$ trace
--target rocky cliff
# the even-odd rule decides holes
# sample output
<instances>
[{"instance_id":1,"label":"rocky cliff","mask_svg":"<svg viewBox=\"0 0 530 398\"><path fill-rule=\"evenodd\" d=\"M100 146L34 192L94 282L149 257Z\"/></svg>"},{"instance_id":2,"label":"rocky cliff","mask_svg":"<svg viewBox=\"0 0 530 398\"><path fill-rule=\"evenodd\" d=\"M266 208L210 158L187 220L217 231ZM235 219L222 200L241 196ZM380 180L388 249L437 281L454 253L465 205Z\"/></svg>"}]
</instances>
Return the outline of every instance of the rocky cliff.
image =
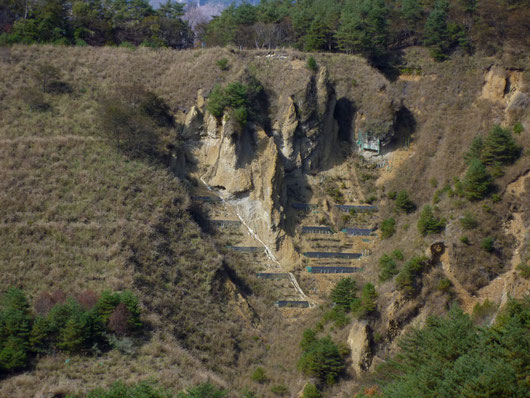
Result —
<instances>
[{"instance_id":1,"label":"rocky cliff","mask_svg":"<svg viewBox=\"0 0 530 398\"><path fill-rule=\"evenodd\" d=\"M241 129L228 113L217 119L207 111L203 91L199 90L195 104L180 118L183 126L181 134L187 149L188 173L213 188L236 209L239 216L286 265L296 259L298 253L293 250L293 244L286 234L286 209L295 198L288 195L289 187L303 185L307 175L315 175L334 166L346 146L350 150L356 149L354 142L360 131L368 132L368 136L377 136L385 147L395 134L395 123L399 109L395 105L398 101L380 87L378 106L357 109L353 106L346 107L337 101L337 94L326 67L321 67L318 73L305 73L293 90L268 91L268 102L276 105L269 115L270 127L250 123Z\"/></svg>"}]
</instances>

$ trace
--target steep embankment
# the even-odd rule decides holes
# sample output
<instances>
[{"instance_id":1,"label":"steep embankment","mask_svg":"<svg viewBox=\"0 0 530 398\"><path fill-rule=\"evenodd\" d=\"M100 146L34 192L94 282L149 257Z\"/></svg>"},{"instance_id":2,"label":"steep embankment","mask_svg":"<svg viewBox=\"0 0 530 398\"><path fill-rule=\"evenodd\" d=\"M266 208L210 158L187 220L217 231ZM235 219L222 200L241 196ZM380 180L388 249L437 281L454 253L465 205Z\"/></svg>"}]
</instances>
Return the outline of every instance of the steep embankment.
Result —
<instances>
[{"instance_id":1,"label":"steep embankment","mask_svg":"<svg viewBox=\"0 0 530 398\"><path fill-rule=\"evenodd\" d=\"M348 379L326 392L331 396L354 391L361 375L394 351L396 338L411 326L421 325L430 314L443 312L451 302L459 301L467 311L487 299L501 306L508 295L521 295L529 288L516 266L528 260L529 194L528 153L496 173L496 195L475 203L458 196L456 178L462 178L467 170L463 157L476 134L483 135L496 123L511 128L519 122L523 129L515 139L527 152L530 139L528 72L522 60L461 57L435 64L420 48L404 53L405 66L397 81L389 80L357 56L317 54L318 71L306 68L306 54L290 51L235 51L220 49L181 51L137 49L33 47L17 46L2 54L0 76L0 165L2 173L0 217L2 286L15 285L25 289L34 301L40 292L61 289L72 295L82 290L132 289L139 295L147 329L135 342L135 356L114 349L92 357L57 355L39 359L33 370L0 381L0 395L26 396L83 390L121 378L129 381L153 378L166 386L179 387L208 378L235 391L247 387L265 397L272 396L271 387L285 385L291 394L298 393L306 382L296 370L301 329L319 323L322 332L349 346ZM130 84L147 88L164 100L176 122L158 141L160 157L131 158L101 131L101 103L112 92L116 102L125 101ZM317 274L314 268L333 266L352 273L359 286L371 281L377 288L377 311L362 321L350 320L340 327L321 319L329 304L329 291L343 274ZM235 82L263 87L248 113L249 123L243 128L229 108L217 118L208 111L208 98L215 83L223 87ZM397 271L406 271L408 259L428 252L421 274L380 281L379 257L400 248ZM424 236L416 228L421 208L429 202L448 223L442 232ZM39 65L54 65L68 91L36 93ZM418 210L407 213L396 211L393 192L406 190ZM394 218L395 234L381 240L382 220ZM266 381L249 381L249 374L259 365L266 369ZM471 230L463 229L461 219L471 212L477 224ZM494 237L494 251L482 250L481 241ZM229 70L221 70L215 62L226 57ZM274 308L288 302L301 308ZM321 253L342 253L333 258Z\"/></svg>"}]
</instances>

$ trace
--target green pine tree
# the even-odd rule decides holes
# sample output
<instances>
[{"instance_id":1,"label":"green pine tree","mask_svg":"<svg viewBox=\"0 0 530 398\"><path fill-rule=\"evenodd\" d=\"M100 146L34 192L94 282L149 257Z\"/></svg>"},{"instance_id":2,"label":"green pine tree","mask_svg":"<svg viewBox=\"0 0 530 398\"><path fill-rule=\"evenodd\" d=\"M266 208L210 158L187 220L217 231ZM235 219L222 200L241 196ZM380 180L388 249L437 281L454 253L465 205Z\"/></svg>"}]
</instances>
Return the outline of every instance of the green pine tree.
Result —
<instances>
[{"instance_id":1,"label":"green pine tree","mask_svg":"<svg viewBox=\"0 0 530 398\"><path fill-rule=\"evenodd\" d=\"M341 373L344 371L345 367L344 360L340 354L338 348L329 336L318 340L306 350L304 352L298 363L298 368L307 375L317 377L320 381L330 385L334 384Z\"/></svg>"},{"instance_id":2,"label":"green pine tree","mask_svg":"<svg viewBox=\"0 0 530 398\"><path fill-rule=\"evenodd\" d=\"M450 37L448 28L449 10L449 5L446 0L436 0L433 10L430 13L426 21L424 29L424 44L431 48L431 54L435 60L441 61L447 58L447 54L451 46Z\"/></svg>"},{"instance_id":3,"label":"green pine tree","mask_svg":"<svg viewBox=\"0 0 530 398\"><path fill-rule=\"evenodd\" d=\"M25 313L29 313L29 304L25 295L22 290L15 288L9 288L2 298L1 303L1 309L12 310L19 311Z\"/></svg>"},{"instance_id":4,"label":"green pine tree","mask_svg":"<svg viewBox=\"0 0 530 398\"><path fill-rule=\"evenodd\" d=\"M466 198L470 200L475 201L483 199L491 192L492 188L491 176L488 173L485 166L478 159L474 159L470 164L462 183L463 191Z\"/></svg>"},{"instance_id":5,"label":"green pine tree","mask_svg":"<svg viewBox=\"0 0 530 398\"><path fill-rule=\"evenodd\" d=\"M67 322L63 330L61 331L57 347L63 350L71 353L80 351L84 348L85 344L85 339L83 327L82 323L78 317L71 317Z\"/></svg>"},{"instance_id":6,"label":"green pine tree","mask_svg":"<svg viewBox=\"0 0 530 398\"><path fill-rule=\"evenodd\" d=\"M227 396L227 391L218 389L213 385L208 382L207 383L203 383L191 388L187 389L186 392L182 392L177 395L177 398L223 398Z\"/></svg>"},{"instance_id":7,"label":"green pine tree","mask_svg":"<svg viewBox=\"0 0 530 398\"><path fill-rule=\"evenodd\" d=\"M308 350L317 340L316 336L316 332L312 329L307 329L303 332L303 336L302 339L300 343L300 347L304 350Z\"/></svg>"},{"instance_id":8,"label":"green pine tree","mask_svg":"<svg viewBox=\"0 0 530 398\"><path fill-rule=\"evenodd\" d=\"M416 26L423 17L423 13L424 11L422 6L418 0L402 0L401 5L401 13L402 17L406 20L409 25L411 29L416 29Z\"/></svg>"},{"instance_id":9,"label":"green pine tree","mask_svg":"<svg viewBox=\"0 0 530 398\"><path fill-rule=\"evenodd\" d=\"M132 329L136 329L142 326L140 319L141 311L139 304L138 298L130 291L126 290L119 295L119 299L127 308L130 314L129 324Z\"/></svg>"},{"instance_id":10,"label":"green pine tree","mask_svg":"<svg viewBox=\"0 0 530 398\"><path fill-rule=\"evenodd\" d=\"M311 383L307 383L304 388L302 398L321 398L321 394L315 384Z\"/></svg>"},{"instance_id":11,"label":"green pine tree","mask_svg":"<svg viewBox=\"0 0 530 398\"><path fill-rule=\"evenodd\" d=\"M331 34L328 27L322 22L320 18L317 18L312 21L308 31L304 38L304 51L319 51L326 50L329 42L329 37Z\"/></svg>"},{"instance_id":12,"label":"green pine tree","mask_svg":"<svg viewBox=\"0 0 530 398\"><path fill-rule=\"evenodd\" d=\"M416 207L415 203L410 199L407 191L403 190L397 194L395 204L396 208L399 212L408 213L406 214L411 213L415 211Z\"/></svg>"},{"instance_id":13,"label":"green pine tree","mask_svg":"<svg viewBox=\"0 0 530 398\"><path fill-rule=\"evenodd\" d=\"M469 149L464 155L464 159L468 164L472 161L476 159L481 159L484 146L484 143L482 137L478 136L473 139Z\"/></svg>"},{"instance_id":14,"label":"green pine tree","mask_svg":"<svg viewBox=\"0 0 530 398\"><path fill-rule=\"evenodd\" d=\"M32 318L29 312L29 305L25 296L21 290L13 288L10 288L2 298L0 310L0 347L2 346L2 342L5 342L11 338L16 339L17 343L23 345L25 351L26 348L27 350L29 334L31 329Z\"/></svg>"},{"instance_id":15,"label":"green pine tree","mask_svg":"<svg viewBox=\"0 0 530 398\"><path fill-rule=\"evenodd\" d=\"M370 283L366 283L363 287L361 293L361 312L359 315L362 317L372 314L376 310L377 304L377 294L374 285Z\"/></svg>"},{"instance_id":16,"label":"green pine tree","mask_svg":"<svg viewBox=\"0 0 530 398\"><path fill-rule=\"evenodd\" d=\"M385 364L391 369L381 369L387 377L381 381L382 397L387 398L431 397L505 397L522 398L528 396L528 363L530 363L530 335L527 328L530 323L530 302L528 298L519 301L509 300L505 308L497 317L497 321L491 328L479 328L474 326L470 317L454 306L444 318L429 318L424 328L413 330L399 341L400 351L395 359Z\"/></svg>"},{"instance_id":17,"label":"green pine tree","mask_svg":"<svg viewBox=\"0 0 530 398\"><path fill-rule=\"evenodd\" d=\"M437 217L434 215L432 207L428 205L425 205L420 215L417 226L419 231L422 235L433 234L442 232L445 228L446 221Z\"/></svg>"},{"instance_id":18,"label":"green pine tree","mask_svg":"<svg viewBox=\"0 0 530 398\"><path fill-rule=\"evenodd\" d=\"M341 13L340 24L335 34L338 45L341 50L350 53L357 52L362 54L371 60L375 60L385 55L387 51L388 35L388 24L387 19L389 12L383 0L361 0L357 1L351 1L345 5Z\"/></svg>"},{"instance_id":19,"label":"green pine tree","mask_svg":"<svg viewBox=\"0 0 530 398\"><path fill-rule=\"evenodd\" d=\"M520 156L522 149L515 141L510 129L504 129L497 125L490 131L484 140L484 147L480 158L484 164L490 165L495 163L508 164L513 163Z\"/></svg>"},{"instance_id":20,"label":"green pine tree","mask_svg":"<svg viewBox=\"0 0 530 398\"><path fill-rule=\"evenodd\" d=\"M398 274L397 265L393 258L386 254L384 254L379 260L379 280L383 282L391 279L394 275Z\"/></svg>"},{"instance_id":21,"label":"green pine tree","mask_svg":"<svg viewBox=\"0 0 530 398\"><path fill-rule=\"evenodd\" d=\"M106 326L110 317L117 305L121 302L119 293L113 293L109 291L103 291L100 298L97 303L95 307L101 319Z\"/></svg>"},{"instance_id":22,"label":"green pine tree","mask_svg":"<svg viewBox=\"0 0 530 398\"><path fill-rule=\"evenodd\" d=\"M34 321L29 338L29 342L30 346L32 352L37 353L42 353L46 352L48 348L49 330L49 323L45 317L37 317Z\"/></svg>"},{"instance_id":23,"label":"green pine tree","mask_svg":"<svg viewBox=\"0 0 530 398\"><path fill-rule=\"evenodd\" d=\"M346 277L340 279L336 284L330 293L330 297L333 302L339 307L343 309L347 312L350 310L351 303L355 300L358 288L354 279L350 277Z\"/></svg>"},{"instance_id":24,"label":"green pine tree","mask_svg":"<svg viewBox=\"0 0 530 398\"><path fill-rule=\"evenodd\" d=\"M1 344L0 349L0 370L6 372L14 371L25 368L27 366L28 358L26 345L24 341L14 336L9 336L6 341Z\"/></svg>"},{"instance_id":25,"label":"green pine tree","mask_svg":"<svg viewBox=\"0 0 530 398\"><path fill-rule=\"evenodd\" d=\"M220 118L223 114L224 110L228 105L225 95L225 91L221 86L217 84L213 88L208 98L207 106L207 110L214 116Z\"/></svg>"},{"instance_id":26,"label":"green pine tree","mask_svg":"<svg viewBox=\"0 0 530 398\"><path fill-rule=\"evenodd\" d=\"M394 218L389 218L382 221L381 226L381 239L385 239L389 238L394 235L396 228L395 229L396 222Z\"/></svg>"}]
</instances>

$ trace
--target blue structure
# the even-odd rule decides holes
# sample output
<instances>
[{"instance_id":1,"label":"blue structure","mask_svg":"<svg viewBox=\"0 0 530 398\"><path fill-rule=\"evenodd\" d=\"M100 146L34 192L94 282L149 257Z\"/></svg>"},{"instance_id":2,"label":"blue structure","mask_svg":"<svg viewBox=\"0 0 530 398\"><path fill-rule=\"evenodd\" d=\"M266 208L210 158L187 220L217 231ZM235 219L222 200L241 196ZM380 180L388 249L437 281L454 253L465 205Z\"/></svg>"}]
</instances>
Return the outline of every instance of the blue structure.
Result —
<instances>
[{"instance_id":1,"label":"blue structure","mask_svg":"<svg viewBox=\"0 0 530 398\"><path fill-rule=\"evenodd\" d=\"M358 137L357 144L360 148L364 150L368 150L377 152L377 154L380 154L381 143L379 138L373 137L369 135L371 134L363 134L361 130L358 133Z\"/></svg>"},{"instance_id":2,"label":"blue structure","mask_svg":"<svg viewBox=\"0 0 530 398\"><path fill-rule=\"evenodd\" d=\"M374 229L351 228L350 228L345 228L340 231L348 235L353 236L370 236Z\"/></svg>"},{"instance_id":3,"label":"blue structure","mask_svg":"<svg viewBox=\"0 0 530 398\"><path fill-rule=\"evenodd\" d=\"M334 232L330 227L310 226L303 226L302 229L302 234L310 233L311 234L333 234Z\"/></svg>"},{"instance_id":4,"label":"blue structure","mask_svg":"<svg viewBox=\"0 0 530 398\"><path fill-rule=\"evenodd\" d=\"M294 301L286 300L283 300L275 302L276 307L282 307L301 308L308 308L309 306L309 302L305 301Z\"/></svg>"},{"instance_id":5,"label":"blue structure","mask_svg":"<svg viewBox=\"0 0 530 398\"><path fill-rule=\"evenodd\" d=\"M325 258L330 258L351 259L358 259L362 257L362 253L353 253L331 252L305 252L302 254L306 257L311 258L318 258L316 259Z\"/></svg>"},{"instance_id":6,"label":"blue structure","mask_svg":"<svg viewBox=\"0 0 530 398\"><path fill-rule=\"evenodd\" d=\"M340 210L346 212L348 212L353 209L357 212L371 212L376 211L378 210L377 206L373 205L334 205Z\"/></svg>"},{"instance_id":7,"label":"blue structure","mask_svg":"<svg viewBox=\"0 0 530 398\"><path fill-rule=\"evenodd\" d=\"M315 274L325 274L330 273L334 274L339 273L353 273L362 270L362 268L358 267L336 267L332 266L328 267L318 266L307 266L306 268L307 272Z\"/></svg>"}]
</instances>

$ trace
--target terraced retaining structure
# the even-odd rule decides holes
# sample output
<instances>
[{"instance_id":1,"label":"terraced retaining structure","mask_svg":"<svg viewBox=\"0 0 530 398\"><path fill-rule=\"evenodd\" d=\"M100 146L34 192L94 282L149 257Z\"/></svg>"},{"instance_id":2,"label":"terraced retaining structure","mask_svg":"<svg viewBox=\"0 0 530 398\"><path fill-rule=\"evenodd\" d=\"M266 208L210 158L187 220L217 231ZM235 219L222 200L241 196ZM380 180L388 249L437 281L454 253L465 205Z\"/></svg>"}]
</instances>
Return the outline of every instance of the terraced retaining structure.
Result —
<instances>
[{"instance_id":1,"label":"terraced retaining structure","mask_svg":"<svg viewBox=\"0 0 530 398\"><path fill-rule=\"evenodd\" d=\"M362 253L355 253L333 252L304 252L303 255L308 258L330 258L353 259L358 259L362 257Z\"/></svg>"},{"instance_id":2,"label":"terraced retaining structure","mask_svg":"<svg viewBox=\"0 0 530 398\"><path fill-rule=\"evenodd\" d=\"M331 227L311 226L303 226L302 229L302 234L334 234L334 232Z\"/></svg>"},{"instance_id":3,"label":"terraced retaining structure","mask_svg":"<svg viewBox=\"0 0 530 398\"><path fill-rule=\"evenodd\" d=\"M340 231L346 234L352 236L369 236L376 230L374 229L352 228L344 228Z\"/></svg>"},{"instance_id":4,"label":"terraced retaining structure","mask_svg":"<svg viewBox=\"0 0 530 398\"><path fill-rule=\"evenodd\" d=\"M307 272L314 274L335 274L352 273L357 272L362 270L362 268L360 267L345 267L329 266L325 267L321 266L307 266L306 268Z\"/></svg>"}]
</instances>

